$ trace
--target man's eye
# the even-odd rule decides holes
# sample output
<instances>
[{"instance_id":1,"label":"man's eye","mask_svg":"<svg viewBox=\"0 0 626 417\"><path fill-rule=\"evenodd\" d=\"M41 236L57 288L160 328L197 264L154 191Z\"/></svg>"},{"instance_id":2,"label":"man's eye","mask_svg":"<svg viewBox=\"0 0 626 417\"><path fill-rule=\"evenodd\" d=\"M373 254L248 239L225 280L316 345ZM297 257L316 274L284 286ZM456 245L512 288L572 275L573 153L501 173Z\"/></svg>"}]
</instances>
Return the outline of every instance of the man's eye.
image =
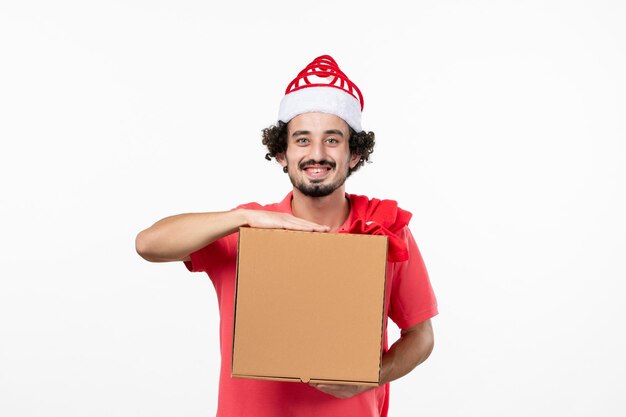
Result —
<instances>
[{"instance_id":1,"label":"man's eye","mask_svg":"<svg viewBox=\"0 0 626 417\"><path fill-rule=\"evenodd\" d=\"M308 141L308 139L306 138L297 138L296 141L296 143L307 143Z\"/></svg>"},{"instance_id":2,"label":"man's eye","mask_svg":"<svg viewBox=\"0 0 626 417\"><path fill-rule=\"evenodd\" d=\"M338 143L338 140L334 138L331 138L327 139L328 144L329 143L334 144Z\"/></svg>"}]
</instances>

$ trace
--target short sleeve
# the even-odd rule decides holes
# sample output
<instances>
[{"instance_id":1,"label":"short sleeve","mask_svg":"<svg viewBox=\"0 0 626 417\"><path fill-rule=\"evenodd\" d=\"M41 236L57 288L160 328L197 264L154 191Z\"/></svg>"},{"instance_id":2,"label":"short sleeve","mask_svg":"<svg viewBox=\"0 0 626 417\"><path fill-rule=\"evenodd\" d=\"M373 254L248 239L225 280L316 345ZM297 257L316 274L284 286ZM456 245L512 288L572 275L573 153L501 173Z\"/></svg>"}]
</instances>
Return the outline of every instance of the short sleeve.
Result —
<instances>
[{"instance_id":1,"label":"short sleeve","mask_svg":"<svg viewBox=\"0 0 626 417\"><path fill-rule=\"evenodd\" d=\"M184 262L187 269L192 272L206 272L211 276L213 271L222 267L222 263L224 263L234 256L236 256L237 248L238 233L233 233L215 241L190 255L190 261Z\"/></svg>"},{"instance_id":2,"label":"short sleeve","mask_svg":"<svg viewBox=\"0 0 626 417\"><path fill-rule=\"evenodd\" d=\"M389 316L401 329L409 328L438 314L437 301L422 257L417 245L409 229L405 227L401 233L401 237L405 240L409 253L409 260L394 264L390 299Z\"/></svg>"},{"instance_id":3,"label":"short sleeve","mask_svg":"<svg viewBox=\"0 0 626 417\"><path fill-rule=\"evenodd\" d=\"M205 272L212 277L212 272L217 268L221 268L226 262L236 256L237 252L238 234L239 233L235 232L211 243L198 251L194 252L190 255L191 261L184 262L187 269L191 272ZM257 203L249 203L236 206L233 210L240 208L253 209L258 210L264 208Z\"/></svg>"}]
</instances>

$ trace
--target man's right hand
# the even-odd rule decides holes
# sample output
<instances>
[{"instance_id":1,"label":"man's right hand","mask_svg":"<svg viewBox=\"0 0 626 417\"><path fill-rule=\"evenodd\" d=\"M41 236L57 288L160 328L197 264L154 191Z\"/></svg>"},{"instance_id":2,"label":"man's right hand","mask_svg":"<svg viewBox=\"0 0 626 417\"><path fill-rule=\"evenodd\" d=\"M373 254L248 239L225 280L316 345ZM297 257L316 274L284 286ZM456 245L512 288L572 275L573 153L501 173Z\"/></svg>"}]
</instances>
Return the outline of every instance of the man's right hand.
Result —
<instances>
[{"instance_id":1,"label":"man's right hand","mask_svg":"<svg viewBox=\"0 0 626 417\"><path fill-rule=\"evenodd\" d=\"M330 227L305 220L286 213L265 211L244 209L241 209L244 213L246 220L248 226L260 228L271 228L318 232L326 232L330 231Z\"/></svg>"},{"instance_id":2,"label":"man's right hand","mask_svg":"<svg viewBox=\"0 0 626 417\"><path fill-rule=\"evenodd\" d=\"M273 228L303 231L328 232L330 228L284 213L244 209L237 209L227 212L199 213L191 213L175 215L160 220L137 235L135 244L138 254L148 261L161 262L187 260L190 254L206 246L216 240L237 231L240 226L248 226L262 228Z\"/></svg>"}]
</instances>

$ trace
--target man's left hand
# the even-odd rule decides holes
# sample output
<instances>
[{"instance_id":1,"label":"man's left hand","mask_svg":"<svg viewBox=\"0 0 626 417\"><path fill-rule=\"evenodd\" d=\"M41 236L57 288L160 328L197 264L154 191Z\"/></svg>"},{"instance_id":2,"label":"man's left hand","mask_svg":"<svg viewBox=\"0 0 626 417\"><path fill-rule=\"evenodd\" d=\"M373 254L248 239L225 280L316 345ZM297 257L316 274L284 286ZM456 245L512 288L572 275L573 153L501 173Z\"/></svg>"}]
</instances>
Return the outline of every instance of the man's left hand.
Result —
<instances>
[{"instance_id":1,"label":"man's left hand","mask_svg":"<svg viewBox=\"0 0 626 417\"><path fill-rule=\"evenodd\" d=\"M341 399L347 399L364 392L374 388L373 386L353 385L327 384L318 384L310 383L309 385L325 393Z\"/></svg>"}]
</instances>

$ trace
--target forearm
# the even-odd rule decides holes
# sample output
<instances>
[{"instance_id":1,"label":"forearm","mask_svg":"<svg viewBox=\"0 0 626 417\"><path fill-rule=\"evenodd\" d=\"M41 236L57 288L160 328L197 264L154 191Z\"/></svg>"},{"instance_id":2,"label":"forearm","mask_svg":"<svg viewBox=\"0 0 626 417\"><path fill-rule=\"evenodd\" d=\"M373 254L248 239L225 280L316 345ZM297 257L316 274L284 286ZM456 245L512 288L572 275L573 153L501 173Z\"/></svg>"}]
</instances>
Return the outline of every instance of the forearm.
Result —
<instances>
[{"instance_id":1,"label":"forearm","mask_svg":"<svg viewBox=\"0 0 626 417\"><path fill-rule=\"evenodd\" d=\"M185 260L190 254L224 236L236 232L239 227L244 225L261 228L273 228L306 231L329 232L329 227L298 218L290 214L246 209L237 209L229 212L199 213L181 214L165 218L138 234L136 240L136 250L144 259L155 262Z\"/></svg>"},{"instance_id":2,"label":"forearm","mask_svg":"<svg viewBox=\"0 0 626 417\"><path fill-rule=\"evenodd\" d=\"M136 249L139 255L149 261L157 262L183 260L192 253L220 238L236 231L239 227L247 224L245 210L234 210L229 212L195 213L181 214L165 218L139 233L136 238Z\"/></svg>"},{"instance_id":3,"label":"forearm","mask_svg":"<svg viewBox=\"0 0 626 417\"><path fill-rule=\"evenodd\" d=\"M434 343L434 339L431 321L427 320L409 329L403 330L400 337L383 356L381 372L381 385L401 377L407 374L417 366L428 358L433 349Z\"/></svg>"}]
</instances>

